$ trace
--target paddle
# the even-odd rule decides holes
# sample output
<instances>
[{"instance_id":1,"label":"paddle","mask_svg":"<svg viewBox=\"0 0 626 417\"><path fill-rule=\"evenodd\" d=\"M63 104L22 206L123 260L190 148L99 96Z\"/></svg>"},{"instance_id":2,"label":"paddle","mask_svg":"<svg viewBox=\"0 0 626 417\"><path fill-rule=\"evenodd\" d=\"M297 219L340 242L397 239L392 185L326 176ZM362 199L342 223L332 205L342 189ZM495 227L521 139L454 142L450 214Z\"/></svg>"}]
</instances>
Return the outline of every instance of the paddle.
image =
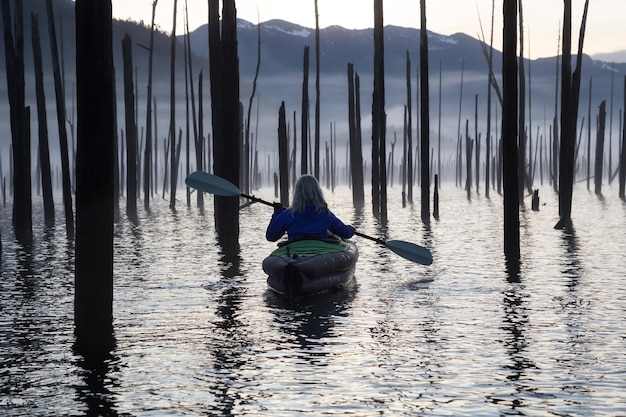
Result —
<instances>
[{"instance_id":1,"label":"paddle","mask_svg":"<svg viewBox=\"0 0 626 417\"><path fill-rule=\"evenodd\" d=\"M273 203L243 193L233 184L224 178L204 172L198 171L189 175L185 180L186 185L200 191L220 196L241 197L273 207ZM425 265L430 265L433 261L431 252L426 248L413 243L399 240L384 240L377 238L355 231L355 235L370 240L388 248L398 255L404 258L417 263Z\"/></svg>"}]
</instances>

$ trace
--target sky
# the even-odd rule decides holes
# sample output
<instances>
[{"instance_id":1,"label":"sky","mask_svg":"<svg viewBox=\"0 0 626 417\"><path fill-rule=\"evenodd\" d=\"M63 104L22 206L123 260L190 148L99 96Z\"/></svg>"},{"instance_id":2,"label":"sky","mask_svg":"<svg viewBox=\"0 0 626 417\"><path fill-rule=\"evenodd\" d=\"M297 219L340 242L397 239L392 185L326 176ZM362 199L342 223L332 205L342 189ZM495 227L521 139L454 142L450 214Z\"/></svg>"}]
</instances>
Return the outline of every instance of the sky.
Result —
<instances>
[{"instance_id":1,"label":"sky","mask_svg":"<svg viewBox=\"0 0 626 417\"><path fill-rule=\"evenodd\" d=\"M461 32L479 38L481 20L485 36L490 37L491 13L494 0L426 0L427 29L446 36ZM588 19L584 43L586 53L590 55L626 50L626 0L590 0ZM563 18L563 0L525 0L523 6L525 33L525 55L534 58L553 56L557 53L558 39ZM281 19L311 28L315 28L314 0L236 0L237 17L254 23L263 22L273 19ZM319 22L321 28L337 25L350 29L369 28L373 26L373 0L318 0ZM419 0L385 0L384 5L384 24L408 27L420 27ZM153 0L112 0L114 18L130 19L150 24ZM187 0L190 31L208 22L207 0ZM172 16L174 0L158 0L156 22L162 30L170 32L173 21ZM573 52L577 49L578 35L585 0L573 0L572 29ZM502 0L495 0L494 47L501 50L502 16ZM182 33L182 19L185 0L178 0L178 15L177 32Z\"/></svg>"}]
</instances>

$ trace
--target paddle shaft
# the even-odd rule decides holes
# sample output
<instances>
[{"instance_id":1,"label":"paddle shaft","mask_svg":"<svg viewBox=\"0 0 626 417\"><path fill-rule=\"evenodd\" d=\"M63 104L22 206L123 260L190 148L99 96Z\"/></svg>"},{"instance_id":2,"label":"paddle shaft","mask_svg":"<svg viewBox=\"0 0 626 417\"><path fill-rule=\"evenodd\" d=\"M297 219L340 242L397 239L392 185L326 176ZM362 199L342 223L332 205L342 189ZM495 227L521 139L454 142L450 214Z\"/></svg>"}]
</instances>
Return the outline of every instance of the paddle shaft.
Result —
<instances>
[{"instance_id":1,"label":"paddle shaft","mask_svg":"<svg viewBox=\"0 0 626 417\"><path fill-rule=\"evenodd\" d=\"M219 196L234 197L243 197L253 202L257 202L271 207L275 207L280 203L274 203L249 195L242 193L234 184L223 178L203 172L198 171L191 174L186 178L185 183L193 188ZM384 246L400 256L417 263L428 265L432 264L432 255L428 249L412 243L398 240L384 240L377 238L355 231L355 235L372 241Z\"/></svg>"}]
</instances>

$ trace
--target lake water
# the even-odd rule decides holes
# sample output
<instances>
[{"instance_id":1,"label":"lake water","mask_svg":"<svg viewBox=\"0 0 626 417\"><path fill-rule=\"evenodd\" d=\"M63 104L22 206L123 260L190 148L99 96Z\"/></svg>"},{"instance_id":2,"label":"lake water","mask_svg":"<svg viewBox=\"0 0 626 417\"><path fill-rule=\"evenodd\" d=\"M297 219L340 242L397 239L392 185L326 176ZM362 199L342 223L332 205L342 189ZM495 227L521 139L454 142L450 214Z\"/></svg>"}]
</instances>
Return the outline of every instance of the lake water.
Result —
<instances>
[{"instance_id":1,"label":"lake water","mask_svg":"<svg viewBox=\"0 0 626 417\"><path fill-rule=\"evenodd\" d=\"M256 204L241 211L241 250L235 258L225 259L215 242L211 198L205 211L186 207L182 193L175 213L163 199L153 201L150 215L140 209L138 226L123 219L116 225L114 328L117 347L105 361L88 361L73 351L73 248L67 244L57 196L57 229L44 231L40 214L35 215L35 244L28 254L11 240L10 207L1 209L2 244L0 300L0 416L198 416L286 416L309 415L400 416L482 416L505 415L550 416L626 416L626 204L618 198L616 184L599 197L578 184L574 196L574 234L555 230L559 201L548 186L541 189L541 211L530 211L530 200L520 214L522 265L519 277L506 274L503 254L502 199L493 191L490 199L474 194L469 202L463 190L445 184L440 195L440 217L427 228L421 224L419 205L402 208L398 188L389 188L389 222L383 227L372 220L370 207L356 214L347 188L324 192L334 213L366 234L417 243L431 248L435 263L427 267L410 262L367 240L355 238L360 250L355 286L323 297L288 303L268 290L260 262L275 246L263 238L271 208ZM258 197L273 200L270 189L259 191Z\"/></svg>"}]
</instances>

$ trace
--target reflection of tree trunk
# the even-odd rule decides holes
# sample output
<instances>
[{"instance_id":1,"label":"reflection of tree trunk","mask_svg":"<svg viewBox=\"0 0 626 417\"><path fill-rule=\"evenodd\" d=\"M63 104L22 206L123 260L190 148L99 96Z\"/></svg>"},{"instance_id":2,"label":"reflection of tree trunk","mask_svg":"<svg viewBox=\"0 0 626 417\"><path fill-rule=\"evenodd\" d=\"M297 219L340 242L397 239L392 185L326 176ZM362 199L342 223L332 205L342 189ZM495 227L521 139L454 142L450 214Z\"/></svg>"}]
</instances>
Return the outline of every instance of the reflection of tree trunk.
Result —
<instances>
[{"instance_id":1,"label":"reflection of tree trunk","mask_svg":"<svg viewBox=\"0 0 626 417\"><path fill-rule=\"evenodd\" d=\"M127 192L127 198L126 211L127 215L132 221L136 221L137 217L137 128L135 124L135 101L133 81L132 44L132 40L127 33L122 40L124 80L125 118L127 158L127 172L126 176Z\"/></svg>"},{"instance_id":2,"label":"reflection of tree trunk","mask_svg":"<svg viewBox=\"0 0 626 417\"><path fill-rule=\"evenodd\" d=\"M113 296L113 261L114 171L114 128L113 93L112 14L110 2L95 2L91 0L77 0L75 8L76 18L76 68L78 115L78 141L76 206L77 210L76 225L76 244L75 309L76 341L79 351L100 354L107 353L114 347L112 302Z\"/></svg>"},{"instance_id":3,"label":"reflection of tree trunk","mask_svg":"<svg viewBox=\"0 0 626 417\"><path fill-rule=\"evenodd\" d=\"M504 0L503 66L502 70L503 88L502 143L503 161L506 165L503 170L504 200L504 252L510 267L518 269L520 256L519 237L519 210L517 137L518 130L517 121L517 99L517 36L517 0Z\"/></svg>"},{"instance_id":4,"label":"reflection of tree trunk","mask_svg":"<svg viewBox=\"0 0 626 417\"><path fill-rule=\"evenodd\" d=\"M74 221L71 186L68 149L68 141L66 127L66 112L63 89L61 81L61 73L59 65L59 56L56 38L55 24L52 7L52 0L46 0L46 5L48 17L49 34L51 46L53 70L56 96L57 118L60 143L60 150L62 170L63 195L66 225L66 232L69 239L73 239L74 235Z\"/></svg>"},{"instance_id":5,"label":"reflection of tree trunk","mask_svg":"<svg viewBox=\"0 0 626 417\"><path fill-rule=\"evenodd\" d=\"M31 14L32 45L34 62L37 103L39 142L39 156L44 209L44 220L47 227L54 226L55 222L50 162L48 133L47 122L47 116L45 104L45 95L41 47L40 42L39 22L37 15Z\"/></svg>"}]
</instances>

